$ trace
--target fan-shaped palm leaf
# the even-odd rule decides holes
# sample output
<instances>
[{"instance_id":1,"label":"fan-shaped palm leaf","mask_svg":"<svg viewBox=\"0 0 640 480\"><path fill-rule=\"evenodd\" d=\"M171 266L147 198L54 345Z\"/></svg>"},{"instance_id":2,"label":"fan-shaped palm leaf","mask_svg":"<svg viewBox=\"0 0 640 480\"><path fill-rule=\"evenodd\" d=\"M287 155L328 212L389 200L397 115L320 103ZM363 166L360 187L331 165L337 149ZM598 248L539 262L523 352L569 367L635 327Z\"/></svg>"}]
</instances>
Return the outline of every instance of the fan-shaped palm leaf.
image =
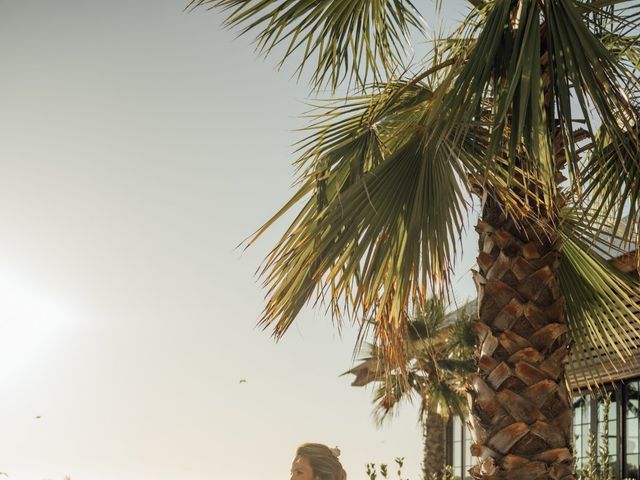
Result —
<instances>
[{"instance_id":1,"label":"fan-shaped palm leaf","mask_svg":"<svg viewBox=\"0 0 640 480\"><path fill-rule=\"evenodd\" d=\"M350 77L363 86L369 77L381 78L381 70L388 73L396 71L406 56L411 30L422 31L424 24L416 8L407 0L352 0L345 2L326 0L194 0L188 5L192 8L203 6L231 11L226 18L226 24L231 27L240 27L242 34L257 30L256 43L259 51L268 55L282 44L282 63L295 53L299 53L299 73L310 62L313 66L311 81L316 88L328 85L334 90L341 82Z\"/></svg>"}]
</instances>

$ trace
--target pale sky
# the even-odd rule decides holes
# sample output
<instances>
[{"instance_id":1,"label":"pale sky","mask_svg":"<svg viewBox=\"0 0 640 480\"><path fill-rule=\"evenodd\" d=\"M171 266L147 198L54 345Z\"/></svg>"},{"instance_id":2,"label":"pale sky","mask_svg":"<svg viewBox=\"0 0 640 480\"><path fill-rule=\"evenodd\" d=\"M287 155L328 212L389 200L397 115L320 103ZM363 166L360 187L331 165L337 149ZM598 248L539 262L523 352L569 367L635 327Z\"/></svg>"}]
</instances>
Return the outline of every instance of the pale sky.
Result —
<instances>
[{"instance_id":1,"label":"pale sky","mask_svg":"<svg viewBox=\"0 0 640 480\"><path fill-rule=\"evenodd\" d=\"M253 273L286 224L278 224L257 246L243 253L235 247L291 195L293 149L309 89L274 69L275 60L258 60L248 42L220 28L221 15L211 12L183 13L184 0L0 1L0 301L0 469L12 480L117 480L286 479L296 445L310 440L339 446L350 480L365 478L364 464L406 456L405 476L418 480L422 446L416 408L405 407L399 417L380 429L371 421L371 391L350 387L351 378L337 376L351 366L354 330L346 327L341 338L321 310L306 310L282 342L275 344L268 333L255 328L265 295ZM461 301L474 296L466 259L456 286ZM467 241L473 255L474 238Z\"/></svg>"}]
</instances>

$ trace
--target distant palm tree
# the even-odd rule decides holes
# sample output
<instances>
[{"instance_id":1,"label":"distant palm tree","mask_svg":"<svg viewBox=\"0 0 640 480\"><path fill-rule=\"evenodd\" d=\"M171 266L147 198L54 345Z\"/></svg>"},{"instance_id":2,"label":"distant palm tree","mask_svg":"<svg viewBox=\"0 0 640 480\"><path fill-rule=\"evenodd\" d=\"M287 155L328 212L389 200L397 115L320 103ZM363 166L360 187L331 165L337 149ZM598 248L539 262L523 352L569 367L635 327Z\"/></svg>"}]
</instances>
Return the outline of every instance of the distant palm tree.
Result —
<instances>
[{"instance_id":1,"label":"distant palm tree","mask_svg":"<svg viewBox=\"0 0 640 480\"><path fill-rule=\"evenodd\" d=\"M438 296L448 289L462 234L468 226L470 205L477 205L479 239L476 275L479 320L475 329L477 372L471 382L472 451L482 462L471 473L476 478L572 479L571 405L565 380L565 363L573 341L576 361L589 347L613 345L622 360L638 340L635 318L637 283L611 267L606 258L617 249L635 249L640 211L640 151L638 112L640 2L627 0L469 0L469 15L452 34L434 40L424 64L405 69L402 54L413 32L423 29L421 17L410 0L194 0L191 5L228 9L227 24L257 33L257 49L299 61L301 71L311 65L313 87L346 85L363 89L319 106L308 138L300 146L298 190L290 201L257 232L257 236L292 208L300 208L262 269L269 294L261 325L273 327L275 336L283 335L306 303L315 299L327 301L335 317L363 319L362 328L370 328L388 369L406 367L405 344L412 304L420 303L429 290Z\"/></svg>"},{"instance_id":2,"label":"distant palm tree","mask_svg":"<svg viewBox=\"0 0 640 480\"><path fill-rule=\"evenodd\" d=\"M423 477L428 480L432 474L439 474L446 463L446 432L447 420L450 415L466 418L466 378L473 370L472 352L473 342L470 318L463 310L454 321L446 317L442 301L430 298L415 318L410 321L408 331L406 376L397 371L388 372L383 370L383 362L376 345L370 345L362 362L345 373L356 375L353 386L364 386L375 381L374 408L375 419L380 423L397 408L402 400L409 400L416 396L420 399L420 420L423 431L424 448L423 465Z\"/></svg>"}]
</instances>

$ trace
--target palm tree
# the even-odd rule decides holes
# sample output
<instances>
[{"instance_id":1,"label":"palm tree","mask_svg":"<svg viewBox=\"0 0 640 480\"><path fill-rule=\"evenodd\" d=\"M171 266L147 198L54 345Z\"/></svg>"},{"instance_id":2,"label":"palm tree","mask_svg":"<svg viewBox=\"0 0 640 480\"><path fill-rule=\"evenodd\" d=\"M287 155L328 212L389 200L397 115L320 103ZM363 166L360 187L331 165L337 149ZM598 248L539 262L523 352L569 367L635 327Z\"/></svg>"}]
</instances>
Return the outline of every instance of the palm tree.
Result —
<instances>
[{"instance_id":1,"label":"palm tree","mask_svg":"<svg viewBox=\"0 0 640 480\"><path fill-rule=\"evenodd\" d=\"M298 191L256 234L256 238L288 210L300 208L292 223L268 257L262 270L269 298L260 323L281 337L308 301L324 301L336 318L359 319L363 338L369 333L382 353L385 370L406 370L405 339L412 307L431 292L437 296L449 291L451 273L472 208L478 212L479 245L476 278L479 320L476 324L476 372L471 379L470 419L474 438L473 453L482 460L471 472L475 478L572 479L571 405L565 380L565 363L572 344L576 362L590 346L614 345L620 360L630 353L628 345L638 343L634 295L639 285L607 263L612 253L635 249L640 209L638 110L640 4L627 0L469 0L469 15L452 34L434 40L425 62L405 67L402 53L413 32L422 30L420 15L409 0L194 0L190 5L227 9L227 24L257 34L257 48L266 53L281 53L284 61L298 58L301 70L310 68L313 88L348 86L345 98L318 103L307 138L300 143Z\"/></svg>"},{"instance_id":2,"label":"palm tree","mask_svg":"<svg viewBox=\"0 0 640 480\"><path fill-rule=\"evenodd\" d=\"M473 343L470 318L465 311L460 312L455 321L445 316L444 304L438 299L429 299L416 317L409 322L406 341L407 353L406 377L397 372L385 372L381 367L382 363L379 350L373 345L369 345L367 353L360 363L345 373L356 375L351 386L364 386L375 381L374 402L374 413L377 423L380 423L398 408L402 400L411 400L416 395L420 400L420 422L422 426L424 443L423 478L428 479L441 472L446 463L446 432L447 420L450 415L456 415L462 418L466 417L466 376L473 371L472 353Z\"/></svg>"}]
</instances>

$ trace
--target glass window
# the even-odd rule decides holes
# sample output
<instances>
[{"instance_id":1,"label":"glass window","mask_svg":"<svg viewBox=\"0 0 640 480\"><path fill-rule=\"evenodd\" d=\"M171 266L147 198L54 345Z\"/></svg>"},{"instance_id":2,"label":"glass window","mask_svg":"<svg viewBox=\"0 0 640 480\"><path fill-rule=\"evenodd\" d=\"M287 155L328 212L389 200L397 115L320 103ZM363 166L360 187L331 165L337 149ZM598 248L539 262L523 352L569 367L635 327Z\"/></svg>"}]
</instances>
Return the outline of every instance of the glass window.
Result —
<instances>
[{"instance_id":1,"label":"glass window","mask_svg":"<svg viewBox=\"0 0 640 480\"><path fill-rule=\"evenodd\" d=\"M464 453L464 457L465 473L464 478L470 480L473 478L468 474L468 470L475 465L477 461L477 457L472 456L470 449L473 442L471 431L469 424L465 422L465 439L464 446L465 444Z\"/></svg>"},{"instance_id":2,"label":"glass window","mask_svg":"<svg viewBox=\"0 0 640 480\"><path fill-rule=\"evenodd\" d=\"M478 458L471 456L470 449L473 442L471 432L469 425L458 417L453 417L451 423L451 439L450 443L451 451L451 462L456 480L457 479L471 480L473 478L469 475L468 471L475 463Z\"/></svg>"},{"instance_id":3,"label":"glass window","mask_svg":"<svg viewBox=\"0 0 640 480\"><path fill-rule=\"evenodd\" d=\"M624 397L625 401L624 405L626 434L625 445L626 450L625 465L625 477L635 479L640 479L640 467L639 428L639 401L640 397L639 390L639 381L634 381L626 384Z\"/></svg>"},{"instance_id":4,"label":"glass window","mask_svg":"<svg viewBox=\"0 0 640 480\"><path fill-rule=\"evenodd\" d=\"M589 442L591 429L591 397L587 395L580 395L575 397L573 403L574 415L573 430L575 446L576 466L578 470L586 466L589 447Z\"/></svg>"},{"instance_id":5,"label":"glass window","mask_svg":"<svg viewBox=\"0 0 640 480\"><path fill-rule=\"evenodd\" d=\"M452 464L454 471L454 475L459 478L462 478L463 466L462 425L461 419L457 416L453 418L452 425Z\"/></svg>"}]
</instances>

